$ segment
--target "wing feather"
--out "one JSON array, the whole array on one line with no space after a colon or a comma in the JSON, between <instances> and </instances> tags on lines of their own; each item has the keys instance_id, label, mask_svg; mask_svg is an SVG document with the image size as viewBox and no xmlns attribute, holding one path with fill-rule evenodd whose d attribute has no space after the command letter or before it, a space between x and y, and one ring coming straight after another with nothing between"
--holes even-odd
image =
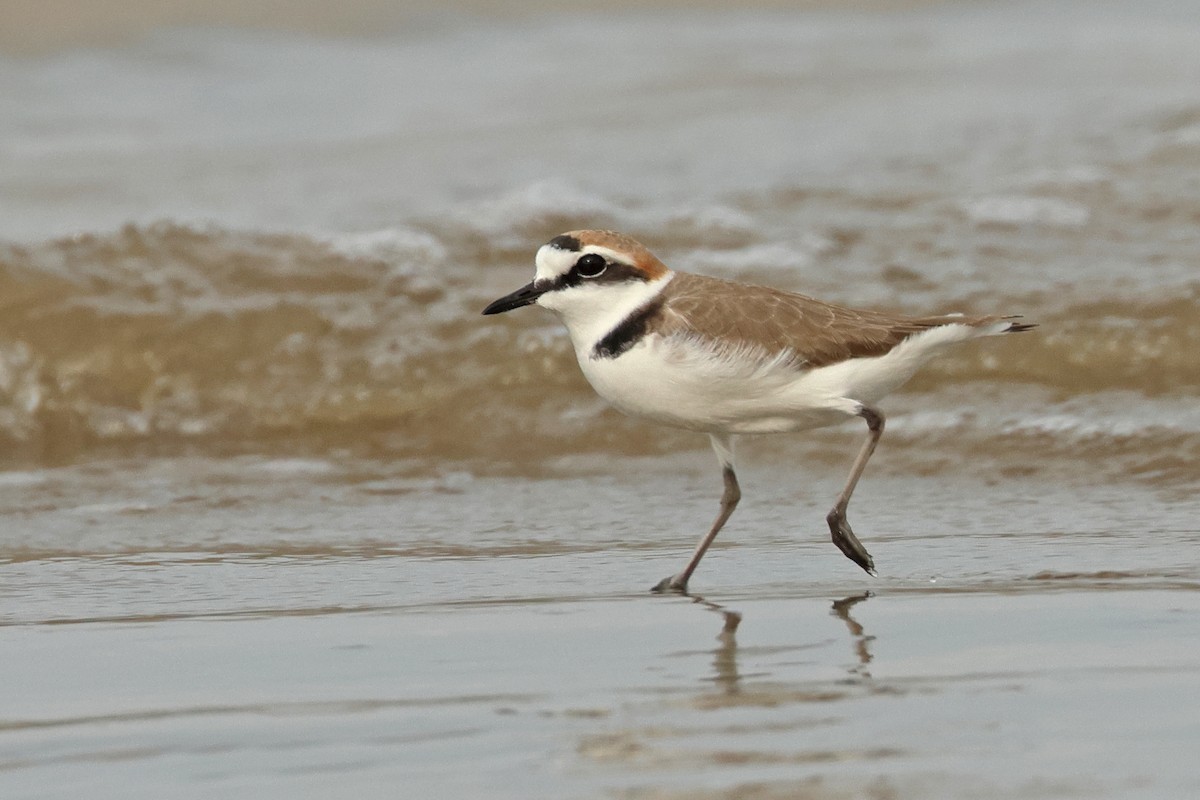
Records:
<instances>
[{"instance_id":1,"label":"wing feather","mask_svg":"<svg viewBox=\"0 0 1200 800\"><path fill-rule=\"evenodd\" d=\"M737 283L686 273L676 273L663 293L662 333L694 336L715 342L726 342L735 347L755 347L772 356L789 351L799 367L813 368L852 358L884 355L907 338L922 331L950 324L978 327L1001 320L998 316L972 317L954 315L912 317L869 310L854 309L825 302L803 295L766 287Z\"/></svg>"}]
</instances>

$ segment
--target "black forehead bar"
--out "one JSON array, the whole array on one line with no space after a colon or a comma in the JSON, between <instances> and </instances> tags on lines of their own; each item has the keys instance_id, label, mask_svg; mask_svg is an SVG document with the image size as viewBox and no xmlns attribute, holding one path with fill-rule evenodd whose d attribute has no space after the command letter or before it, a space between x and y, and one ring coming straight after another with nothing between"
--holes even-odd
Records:
<instances>
[{"instance_id":1,"label":"black forehead bar","mask_svg":"<svg viewBox=\"0 0 1200 800\"><path fill-rule=\"evenodd\" d=\"M569 235L563 234L557 236L550 240L549 245L557 249L566 251L577 252L582 249L582 244L578 239Z\"/></svg>"}]
</instances>

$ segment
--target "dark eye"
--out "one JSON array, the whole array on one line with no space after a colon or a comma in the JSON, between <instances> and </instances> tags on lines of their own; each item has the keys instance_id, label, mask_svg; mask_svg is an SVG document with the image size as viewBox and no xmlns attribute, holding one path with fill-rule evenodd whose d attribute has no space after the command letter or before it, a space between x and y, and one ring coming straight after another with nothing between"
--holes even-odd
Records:
<instances>
[{"instance_id":1,"label":"dark eye","mask_svg":"<svg viewBox=\"0 0 1200 800\"><path fill-rule=\"evenodd\" d=\"M607 269L607 263L603 257L594 253L584 255L578 259L575 265L576 272L583 278L594 278L599 276Z\"/></svg>"}]
</instances>

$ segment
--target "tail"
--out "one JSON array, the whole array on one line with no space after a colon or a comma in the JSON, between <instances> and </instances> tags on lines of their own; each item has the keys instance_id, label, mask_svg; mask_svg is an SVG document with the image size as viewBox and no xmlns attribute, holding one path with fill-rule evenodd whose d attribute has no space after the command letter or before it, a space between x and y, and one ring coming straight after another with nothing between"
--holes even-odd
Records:
<instances>
[{"instance_id":1,"label":"tail","mask_svg":"<svg viewBox=\"0 0 1200 800\"><path fill-rule=\"evenodd\" d=\"M1009 315L1001 318L1000 321L1008 325L998 332L1001 333L1008 333L1028 331L1039 326L1036 323L1011 322L1011 320L1022 319L1021 315Z\"/></svg>"},{"instance_id":2,"label":"tail","mask_svg":"<svg viewBox=\"0 0 1200 800\"><path fill-rule=\"evenodd\" d=\"M1037 323L1014 322L1023 318L1019 315L996 316L977 319L973 325L982 335L988 336L1027 331L1037 327Z\"/></svg>"}]
</instances>

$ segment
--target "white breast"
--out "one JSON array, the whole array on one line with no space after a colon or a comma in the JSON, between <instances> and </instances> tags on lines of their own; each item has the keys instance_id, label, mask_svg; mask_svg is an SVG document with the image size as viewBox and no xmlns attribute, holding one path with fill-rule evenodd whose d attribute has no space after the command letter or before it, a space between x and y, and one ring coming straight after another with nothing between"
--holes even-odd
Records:
<instances>
[{"instance_id":1,"label":"white breast","mask_svg":"<svg viewBox=\"0 0 1200 800\"><path fill-rule=\"evenodd\" d=\"M576 352L585 377L602 397L624 412L674 426L710 432L749 433L799 430L840 421L845 415L822 410L823 404L792 396L791 388L802 377L785 353L775 357L746 350L721 354L698 340L679 336L665 337L653 333L618 358L592 358L590 352Z\"/></svg>"}]
</instances>

